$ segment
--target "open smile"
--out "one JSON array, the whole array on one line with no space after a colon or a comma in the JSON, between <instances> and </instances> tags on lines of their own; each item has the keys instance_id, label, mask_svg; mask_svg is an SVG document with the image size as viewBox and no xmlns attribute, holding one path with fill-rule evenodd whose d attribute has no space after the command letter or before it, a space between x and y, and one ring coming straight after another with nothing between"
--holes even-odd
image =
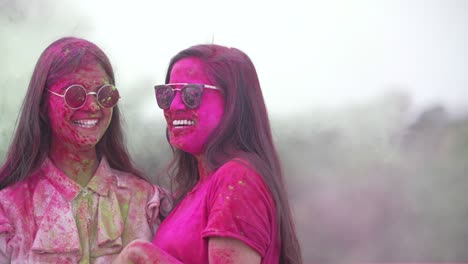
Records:
<instances>
[{"instance_id":1,"label":"open smile","mask_svg":"<svg viewBox=\"0 0 468 264\"><path fill-rule=\"evenodd\" d=\"M192 126L195 124L195 121L187 119L177 119L172 121L172 125L174 128L178 128Z\"/></svg>"},{"instance_id":2,"label":"open smile","mask_svg":"<svg viewBox=\"0 0 468 264\"><path fill-rule=\"evenodd\" d=\"M100 119L81 119L79 120L73 120L72 123L80 127L87 128L92 128L96 126L99 120Z\"/></svg>"}]
</instances>

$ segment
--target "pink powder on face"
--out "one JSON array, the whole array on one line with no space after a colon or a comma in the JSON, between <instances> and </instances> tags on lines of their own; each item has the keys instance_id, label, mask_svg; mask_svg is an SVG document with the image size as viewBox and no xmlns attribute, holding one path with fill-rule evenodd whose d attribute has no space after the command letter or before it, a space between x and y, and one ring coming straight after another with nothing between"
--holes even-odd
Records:
<instances>
[{"instance_id":1,"label":"pink powder on face","mask_svg":"<svg viewBox=\"0 0 468 264\"><path fill-rule=\"evenodd\" d=\"M48 98L48 113L51 125L52 133L52 145L61 146L70 146L74 149L93 148L99 141L109 126L112 115L112 109L105 109L100 107L97 102L95 96L91 95L86 98L85 105L79 109L72 109L67 106L63 98L53 94L49 93ZM58 79L49 89L58 94L64 94L67 87L73 84L78 84L84 86L87 92L96 91L103 85L109 83L109 78L103 68L96 62L86 64L74 72L66 75ZM85 123L97 121L96 125L91 125Z\"/></svg>"},{"instance_id":2,"label":"pink powder on face","mask_svg":"<svg viewBox=\"0 0 468 264\"><path fill-rule=\"evenodd\" d=\"M201 154L210 136L219 124L224 113L224 97L220 91L211 89L205 89L198 109L189 109L184 105L180 96L180 92L177 92L175 97L169 109L163 111L166 119L169 131L171 145L184 151L196 155ZM174 64L170 76L170 83L193 83L215 85L209 79L205 72L204 66L200 60L196 58L185 58ZM177 127L172 124L176 120L184 120L193 121L193 125Z\"/></svg>"}]
</instances>

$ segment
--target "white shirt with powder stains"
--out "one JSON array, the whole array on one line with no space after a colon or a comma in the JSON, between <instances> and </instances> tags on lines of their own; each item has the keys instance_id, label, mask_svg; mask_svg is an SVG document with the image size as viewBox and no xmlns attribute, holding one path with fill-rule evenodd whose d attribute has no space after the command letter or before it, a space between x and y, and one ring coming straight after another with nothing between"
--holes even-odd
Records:
<instances>
[{"instance_id":1,"label":"white shirt with powder stains","mask_svg":"<svg viewBox=\"0 0 468 264\"><path fill-rule=\"evenodd\" d=\"M161 192L159 188L133 175L110 168L105 158L103 158L95 174L85 188L66 177L48 158L38 170L25 180L0 191L0 263L110 263L127 244L133 240L138 239L151 240L160 222L158 218Z\"/></svg>"}]
</instances>

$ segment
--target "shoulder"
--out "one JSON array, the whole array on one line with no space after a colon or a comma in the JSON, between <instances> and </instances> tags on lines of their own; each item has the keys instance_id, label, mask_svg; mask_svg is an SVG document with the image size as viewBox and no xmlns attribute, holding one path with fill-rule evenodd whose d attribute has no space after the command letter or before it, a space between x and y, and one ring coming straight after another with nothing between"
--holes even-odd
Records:
<instances>
[{"instance_id":1,"label":"shoulder","mask_svg":"<svg viewBox=\"0 0 468 264\"><path fill-rule=\"evenodd\" d=\"M34 194L38 188L45 190L45 192L40 192L44 195L48 195L51 193L51 189L38 187L39 185L48 187L47 181L42 177L34 177L38 175L32 175L24 180L1 190L0 193L0 233L5 232L9 233L14 231L12 226L16 224L28 222L28 219L32 218L34 212L33 207L34 202L33 200Z\"/></svg>"},{"instance_id":2,"label":"shoulder","mask_svg":"<svg viewBox=\"0 0 468 264\"><path fill-rule=\"evenodd\" d=\"M241 159L234 159L229 161L224 164L217 170L213 176L215 181L231 182L240 183L252 183L263 184L263 178L249 162Z\"/></svg>"},{"instance_id":3,"label":"shoulder","mask_svg":"<svg viewBox=\"0 0 468 264\"><path fill-rule=\"evenodd\" d=\"M17 197L19 197L25 194L27 194L28 186L27 181L22 181L24 182L17 183L6 188L1 190L0 193L0 206L6 208L11 208L12 206L20 201L25 201L22 199L17 199Z\"/></svg>"},{"instance_id":4,"label":"shoulder","mask_svg":"<svg viewBox=\"0 0 468 264\"><path fill-rule=\"evenodd\" d=\"M5 198L9 198L10 197L16 193L23 192L28 188L28 184L29 185L27 180L20 182L9 186L1 190L0 191L0 202L4 200Z\"/></svg>"},{"instance_id":5,"label":"shoulder","mask_svg":"<svg viewBox=\"0 0 468 264\"><path fill-rule=\"evenodd\" d=\"M232 159L224 164L217 170L216 174L222 173L237 174L254 174L259 175L251 163L242 159Z\"/></svg>"},{"instance_id":6,"label":"shoulder","mask_svg":"<svg viewBox=\"0 0 468 264\"><path fill-rule=\"evenodd\" d=\"M15 204L26 201L28 196L35 191L38 185L44 185L40 183L46 181L40 173L35 173L26 179L22 181L9 186L1 190L0 191L0 204L7 206L15 203Z\"/></svg>"},{"instance_id":7,"label":"shoulder","mask_svg":"<svg viewBox=\"0 0 468 264\"><path fill-rule=\"evenodd\" d=\"M271 196L269 189L265 183L263 178L249 162L241 159L233 159L222 166L214 173L211 184L211 188L215 195L222 193L235 191L238 195L253 196L260 196L269 201Z\"/></svg>"}]
</instances>

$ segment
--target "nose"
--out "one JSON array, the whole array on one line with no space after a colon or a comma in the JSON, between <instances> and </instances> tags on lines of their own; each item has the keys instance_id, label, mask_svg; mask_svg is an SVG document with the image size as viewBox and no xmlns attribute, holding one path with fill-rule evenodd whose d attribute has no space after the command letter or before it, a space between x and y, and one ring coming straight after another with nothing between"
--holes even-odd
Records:
<instances>
[{"instance_id":1,"label":"nose","mask_svg":"<svg viewBox=\"0 0 468 264\"><path fill-rule=\"evenodd\" d=\"M170 108L170 110L185 110L185 106L181 98L181 94L180 91L176 91L175 97L174 98L171 103Z\"/></svg>"},{"instance_id":2,"label":"nose","mask_svg":"<svg viewBox=\"0 0 468 264\"><path fill-rule=\"evenodd\" d=\"M82 108L83 108L83 110L93 111L97 111L100 110L100 106L98 103L97 99L97 95L94 93L89 93L86 98L85 101L86 99L85 103Z\"/></svg>"}]
</instances>

